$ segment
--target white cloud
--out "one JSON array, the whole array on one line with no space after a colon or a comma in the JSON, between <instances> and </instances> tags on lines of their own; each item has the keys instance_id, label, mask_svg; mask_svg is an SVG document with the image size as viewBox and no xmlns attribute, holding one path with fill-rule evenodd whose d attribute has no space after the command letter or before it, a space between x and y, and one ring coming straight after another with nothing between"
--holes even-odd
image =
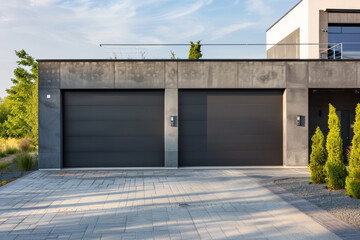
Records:
<instances>
[{"instance_id":1,"label":"white cloud","mask_svg":"<svg viewBox=\"0 0 360 240\"><path fill-rule=\"evenodd\" d=\"M59 0L30 0L30 5L33 6L46 6L54 3L59 2Z\"/></svg>"},{"instance_id":2,"label":"white cloud","mask_svg":"<svg viewBox=\"0 0 360 240\"><path fill-rule=\"evenodd\" d=\"M169 13L163 16L163 18L172 19L176 19L192 14L196 12L206 5L211 4L212 2L212 0L206 0L208 1L201 0L193 3L191 3L191 5L185 6Z\"/></svg>"},{"instance_id":3,"label":"white cloud","mask_svg":"<svg viewBox=\"0 0 360 240\"><path fill-rule=\"evenodd\" d=\"M212 40L220 39L221 38L225 37L225 36L237 31L242 30L254 25L256 23L250 22L247 22L243 23L235 24L225 27L224 27L220 29L216 32L213 35L211 39Z\"/></svg>"},{"instance_id":4,"label":"white cloud","mask_svg":"<svg viewBox=\"0 0 360 240\"><path fill-rule=\"evenodd\" d=\"M273 9L268 5L270 1L267 1L267 5L264 0L246 0L246 2L247 8L246 6L247 11L254 13L257 13L263 15L270 15L273 13Z\"/></svg>"}]
</instances>

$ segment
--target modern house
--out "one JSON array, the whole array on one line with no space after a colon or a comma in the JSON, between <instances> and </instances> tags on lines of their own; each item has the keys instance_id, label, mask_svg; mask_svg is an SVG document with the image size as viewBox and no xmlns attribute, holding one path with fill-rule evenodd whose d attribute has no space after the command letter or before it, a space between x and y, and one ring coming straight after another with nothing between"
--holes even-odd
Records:
<instances>
[{"instance_id":1,"label":"modern house","mask_svg":"<svg viewBox=\"0 0 360 240\"><path fill-rule=\"evenodd\" d=\"M356 59L319 59L321 49L317 46L314 50L308 46L289 45L284 53L281 44L268 49L268 56L275 59L249 60L39 60L39 168L44 169L76 168L137 167L204 167L227 166L307 166L309 157L309 142L316 126L320 127L327 134L328 103L332 103L337 109L341 119L344 149L350 144L356 104L360 102L360 61ZM267 31L268 42L280 43L327 42L331 37L324 31L337 20L338 24L355 24L360 15L354 9L360 4L356 1L320 1L304 0ZM325 10L320 3L326 3ZM314 31L313 26L320 26Z\"/></svg>"},{"instance_id":2,"label":"modern house","mask_svg":"<svg viewBox=\"0 0 360 240\"><path fill-rule=\"evenodd\" d=\"M294 7L268 29L266 33L267 48L267 58L272 59L305 59L334 58L360 58L360 1L356 0L302 0Z\"/></svg>"}]
</instances>

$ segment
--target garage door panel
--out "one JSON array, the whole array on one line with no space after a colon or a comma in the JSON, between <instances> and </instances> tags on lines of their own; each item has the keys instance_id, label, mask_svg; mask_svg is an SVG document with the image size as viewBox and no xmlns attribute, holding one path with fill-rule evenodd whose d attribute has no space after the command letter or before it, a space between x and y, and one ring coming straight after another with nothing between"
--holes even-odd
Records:
<instances>
[{"instance_id":1,"label":"garage door panel","mask_svg":"<svg viewBox=\"0 0 360 240\"><path fill-rule=\"evenodd\" d=\"M281 110L275 110L271 108L268 108L269 104L265 104L261 105L259 104L251 106L247 105L230 105L226 106L220 105L185 105L179 113L181 120L187 121L188 120L207 120L205 121L214 120L252 120L254 121L259 120L263 121L265 116L269 119L281 119Z\"/></svg>"},{"instance_id":2,"label":"garage door panel","mask_svg":"<svg viewBox=\"0 0 360 240\"><path fill-rule=\"evenodd\" d=\"M282 90L180 90L179 96L179 166L230 166L253 165L282 165Z\"/></svg>"},{"instance_id":3,"label":"garage door panel","mask_svg":"<svg viewBox=\"0 0 360 240\"><path fill-rule=\"evenodd\" d=\"M115 91L103 90L72 90L64 92L64 132L64 167L155 167L163 166L164 160L164 98L162 90L151 90L147 91L133 90L119 90Z\"/></svg>"},{"instance_id":4,"label":"garage door panel","mask_svg":"<svg viewBox=\"0 0 360 240\"><path fill-rule=\"evenodd\" d=\"M69 106L65 108L65 121L72 121L81 120L85 121L94 120L100 121L113 120L142 120L140 121L149 120L159 120L162 118L163 110L162 106L151 105L146 106Z\"/></svg>"},{"instance_id":5,"label":"garage door panel","mask_svg":"<svg viewBox=\"0 0 360 240\"><path fill-rule=\"evenodd\" d=\"M234 135L238 136L247 135L262 135L267 136L276 134L283 129L282 128L276 127L277 123L273 121L262 121L258 119L256 120L228 120L208 121L207 124L208 130L206 135Z\"/></svg>"},{"instance_id":6,"label":"garage door panel","mask_svg":"<svg viewBox=\"0 0 360 240\"><path fill-rule=\"evenodd\" d=\"M280 159L282 158L282 155L278 149L266 151L245 151L211 152L206 151L204 152L181 152L180 158L182 159L182 166L200 166L196 163L202 162L206 162L208 166L234 166L234 163L237 163L237 166L264 166L263 161L259 161L259 159L268 159L269 156L273 156ZM280 163L270 162L265 165L268 166L275 166ZM223 159L220 162L219 159Z\"/></svg>"},{"instance_id":7,"label":"garage door panel","mask_svg":"<svg viewBox=\"0 0 360 240\"><path fill-rule=\"evenodd\" d=\"M66 152L64 158L72 160L71 167L77 167L79 168L84 167L84 163L83 159L86 159L86 167L163 167L163 152L137 152L139 151L131 152L111 152Z\"/></svg>"},{"instance_id":8,"label":"garage door panel","mask_svg":"<svg viewBox=\"0 0 360 240\"><path fill-rule=\"evenodd\" d=\"M163 147L162 143L158 141L154 141L154 136L139 136L133 137L127 136L125 137L68 137L65 143L66 149L69 151L87 151L91 152L104 151L149 151L154 150L161 151Z\"/></svg>"},{"instance_id":9,"label":"garage door panel","mask_svg":"<svg viewBox=\"0 0 360 240\"><path fill-rule=\"evenodd\" d=\"M238 95L238 90L225 90L229 93L226 94L234 94L232 95L225 95L221 92L204 92L201 90L191 90L197 94L190 95L185 92L179 92L179 97L183 99L180 104L189 105L217 105L226 104L224 105L233 104L238 104L240 105L245 103L257 105L255 104L262 104L265 98L269 104L278 104L279 100L278 96L282 94L281 90L265 90L256 90L256 92L243 92L241 96Z\"/></svg>"},{"instance_id":10,"label":"garage door panel","mask_svg":"<svg viewBox=\"0 0 360 240\"><path fill-rule=\"evenodd\" d=\"M162 133L157 130L159 129L151 127L157 124L158 120L154 121L146 121L145 123L142 121L106 121L106 125L103 121L73 121L65 130L65 135L69 137L75 137L79 136L90 137L99 137L103 136L104 132L108 132L107 136L111 137L118 136L161 136Z\"/></svg>"},{"instance_id":11,"label":"garage door panel","mask_svg":"<svg viewBox=\"0 0 360 240\"><path fill-rule=\"evenodd\" d=\"M179 118L181 118L180 121L195 120L206 120L207 116L207 111L206 107L203 107L206 105L185 105L185 107L180 105L179 108Z\"/></svg>"},{"instance_id":12,"label":"garage door panel","mask_svg":"<svg viewBox=\"0 0 360 240\"><path fill-rule=\"evenodd\" d=\"M247 150L259 151L264 150L270 150L275 148L279 148L279 144L283 143L275 139L269 138L265 135L232 135L228 136L224 135L219 135L217 136L184 136L179 140L180 146L179 151L224 151Z\"/></svg>"},{"instance_id":13,"label":"garage door panel","mask_svg":"<svg viewBox=\"0 0 360 240\"><path fill-rule=\"evenodd\" d=\"M131 91L119 93L114 91L109 91L105 94L102 93L105 91L97 90L82 91L84 92L76 91L69 91L65 92L65 96L64 103L65 106L110 106L133 105L137 105L141 106L148 105L158 105L163 103L163 96L159 95L157 92L148 90L140 91Z\"/></svg>"},{"instance_id":14,"label":"garage door panel","mask_svg":"<svg viewBox=\"0 0 360 240\"><path fill-rule=\"evenodd\" d=\"M182 133L183 136L210 135L217 135L252 134L257 131L260 131L264 134L269 135L276 134L282 130L280 125L278 128L273 126L277 124L272 121L246 120L229 120L207 121L196 121L184 120L186 121L181 121Z\"/></svg>"}]
</instances>

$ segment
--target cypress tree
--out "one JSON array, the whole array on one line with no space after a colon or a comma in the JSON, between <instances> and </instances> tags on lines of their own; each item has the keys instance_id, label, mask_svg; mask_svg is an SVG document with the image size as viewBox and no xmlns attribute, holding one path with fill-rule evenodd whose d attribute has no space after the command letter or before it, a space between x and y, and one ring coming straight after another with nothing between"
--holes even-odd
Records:
<instances>
[{"instance_id":1,"label":"cypress tree","mask_svg":"<svg viewBox=\"0 0 360 240\"><path fill-rule=\"evenodd\" d=\"M327 160L325 165L326 175L327 175L326 179L328 183L328 187L335 190L340 189L344 189L345 185L345 181L348 174L344 163L343 162L343 155L342 153L343 149L341 135L341 127L339 119L336 113L336 109L329 103L329 120L328 118L329 132L327 138L326 144L327 156Z\"/></svg>"},{"instance_id":2,"label":"cypress tree","mask_svg":"<svg viewBox=\"0 0 360 240\"><path fill-rule=\"evenodd\" d=\"M310 162L309 167L311 175L311 179L312 183L318 184L325 183L325 179L326 175L325 176L324 168L326 161L326 157L325 140L324 136L320 128L318 127L317 126L315 133L311 138L312 142L312 151L310 157Z\"/></svg>"},{"instance_id":3,"label":"cypress tree","mask_svg":"<svg viewBox=\"0 0 360 240\"><path fill-rule=\"evenodd\" d=\"M347 194L350 195L354 196L359 199L360 197L360 104L358 104L356 108L355 122L353 127L354 135L352 142L352 149L350 154L349 165L349 175L346 179L346 184Z\"/></svg>"},{"instance_id":4,"label":"cypress tree","mask_svg":"<svg viewBox=\"0 0 360 240\"><path fill-rule=\"evenodd\" d=\"M200 59L202 57L200 40L196 43L198 44L194 44L191 40L190 43L190 47L188 59Z\"/></svg>"}]
</instances>

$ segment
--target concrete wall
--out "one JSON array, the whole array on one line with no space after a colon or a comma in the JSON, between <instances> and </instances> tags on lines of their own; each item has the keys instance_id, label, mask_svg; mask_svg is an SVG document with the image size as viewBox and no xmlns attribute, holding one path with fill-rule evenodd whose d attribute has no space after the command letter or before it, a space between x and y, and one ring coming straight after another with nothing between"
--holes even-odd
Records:
<instances>
[{"instance_id":1,"label":"concrete wall","mask_svg":"<svg viewBox=\"0 0 360 240\"><path fill-rule=\"evenodd\" d=\"M281 45L284 44L299 44L300 42L300 28L298 28L287 36L276 45L267 50L267 58L270 59L299 59L300 57L300 45Z\"/></svg>"},{"instance_id":2,"label":"concrete wall","mask_svg":"<svg viewBox=\"0 0 360 240\"><path fill-rule=\"evenodd\" d=\"M61 91L68 89L165 89L164 103L165 167L178 167L178 127L170 127L170 116L178 116L178 89L284 89L283 117L284 121L284 138L283 157L284 165L291 166L306 166L308 161L308 88L360 88L360 62L356 61L215 61L107 61L96 60L87 61L53 61L39 60L39 168L62 168L62 112ZM301 115L305 117L305 126L296 126L296 115Z\"/></svg>"}]
</instances>

